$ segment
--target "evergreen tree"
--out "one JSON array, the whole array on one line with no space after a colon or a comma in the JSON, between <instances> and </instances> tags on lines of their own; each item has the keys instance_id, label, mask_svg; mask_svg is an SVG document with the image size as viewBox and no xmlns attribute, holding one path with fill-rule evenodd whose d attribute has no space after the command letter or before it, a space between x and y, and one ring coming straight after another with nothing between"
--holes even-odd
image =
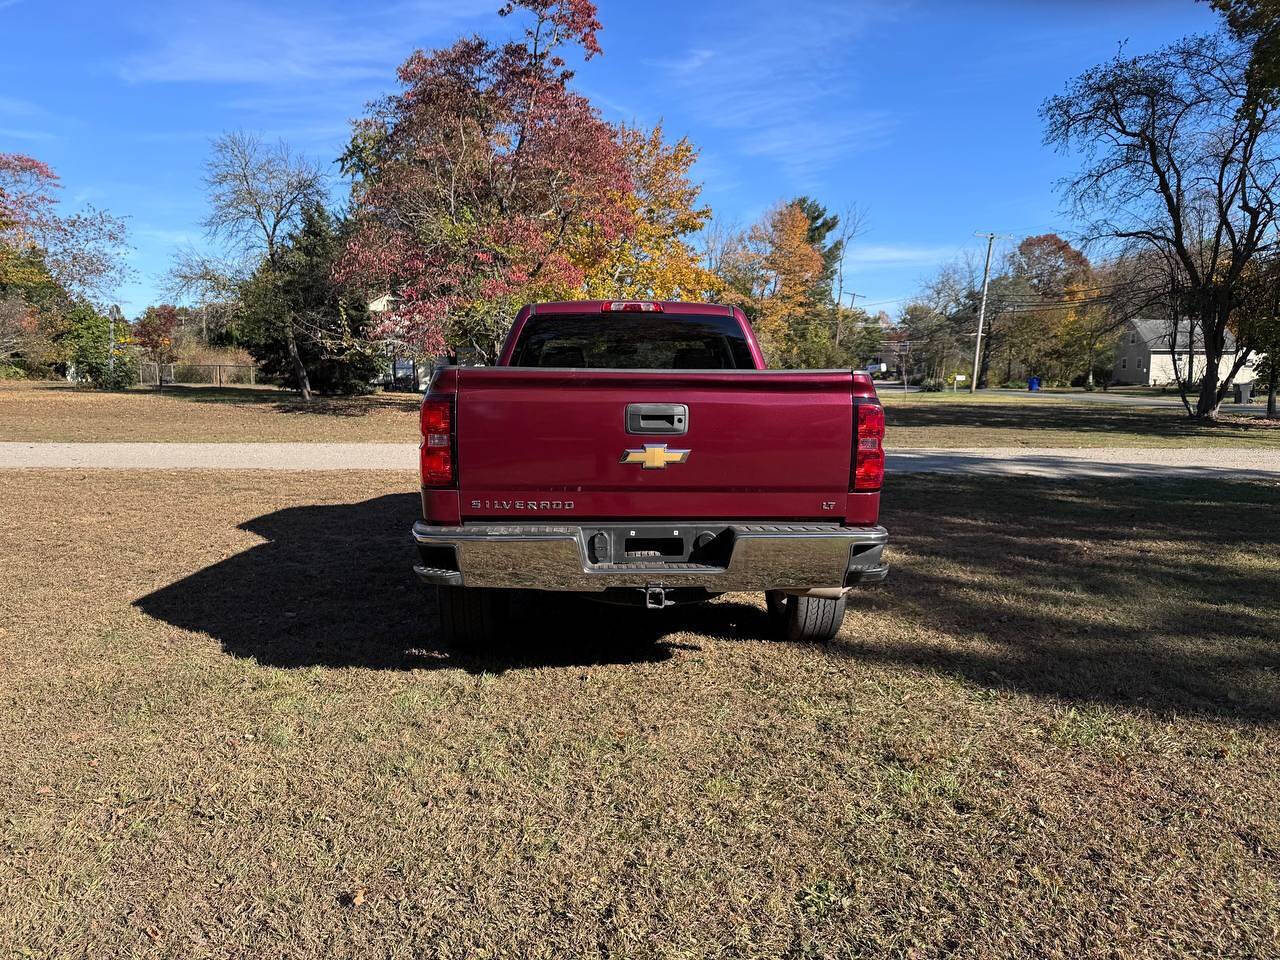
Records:
<instances>
[{"instance_id":1,"label":"evergreen tree","mask_svg":"<svg viewBox=\"0 0 1280 960\"><path fill-rule=\"evenodd\" d=\"M240 291L245 313L245 338L249 351L267 375L296 390L301 388L289 341L291 333L298 354L307 373L311 389L319 393L367 393L382 364L365 334L369 317L364 302L334 282L334 265L346 242L345 226L320 206L310 205L303 211L299 227L289 235L273 262L265 259Z\"/></svg>"}]
</instances>

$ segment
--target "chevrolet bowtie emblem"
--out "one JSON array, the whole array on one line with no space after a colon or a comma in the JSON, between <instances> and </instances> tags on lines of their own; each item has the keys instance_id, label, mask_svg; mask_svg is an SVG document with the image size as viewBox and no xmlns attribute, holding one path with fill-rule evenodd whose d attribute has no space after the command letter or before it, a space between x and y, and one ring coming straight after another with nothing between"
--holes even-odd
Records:
<instances>
[{"instance_id":1,"label":"chevrolet bowtie emblem","mask_svg":"<svg viewBox=\"0 0 1280 960\"><path fill-rule=\"evenodd\" d=\"M643 449L631 449L624 451L619 463L628 464L641 464L643 469L664 469L669 464L686 462L691 451L687 449L679 450L669 450L665 444L645 444Z\"/></svg>"}]
</instances>

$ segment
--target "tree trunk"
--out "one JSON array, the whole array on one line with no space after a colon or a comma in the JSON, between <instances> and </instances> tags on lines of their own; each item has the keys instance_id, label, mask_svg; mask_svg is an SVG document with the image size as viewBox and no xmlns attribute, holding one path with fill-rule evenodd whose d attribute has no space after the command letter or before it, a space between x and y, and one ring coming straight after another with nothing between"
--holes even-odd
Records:
<instances>
[{"instance_id":1,"label":"tree trunk","mask_svg":"<svg viewBox=\"0 0 1280 960\"><path fill-rule=\"evenodd\" d=\"M1199 391L1196 406L1196 417L1201 419L1216 420L1219 412L1217 363L1207 363Z\"/></svg>"},{"instance_id":2,"label":"tree trunk","mask_svg":"<svg viewBox=\"0 0 1280 960\"><path fill-rule=\"evenodd\" d=\"M1273 368L1272 373L1269 379L1268 388L1267 411L1266 415L1268 419L1277 419L1277 394L1280 389L1280 367L1274 366L1276 361L1272 360Z\"/></svg>"},{"instance_id":3,"label":"tree trunk","mask_svg":"<svg viewBox=\"0 0 1280 960\"><path fill-rule=\"evenodd\" d=\"M303 401L309 401L313 398L308 375L297 347L292 319L288 319L285 324L286 340L289 354L293 364L295 375Z\"/></svg>"},{"instance_id":4,"label":"tree trunk","mask_svg":"<svg viewBox=\"0 0 1280 960\"><path fill-rule=\"evenodd\" d=\"M1220 402L1219 393L1221 355L1225 344L1226 314L1224 309L1220 317L1216 311L1203 315L1201 321L1201 332L1204 348L1204 369L1196 407L1196 418L1208 420L1217 420ZM1193 379L1195 363L1194 342L1194 333L1192 330L1189 342L1189 366Z\"/></svg>"}]
</instances>

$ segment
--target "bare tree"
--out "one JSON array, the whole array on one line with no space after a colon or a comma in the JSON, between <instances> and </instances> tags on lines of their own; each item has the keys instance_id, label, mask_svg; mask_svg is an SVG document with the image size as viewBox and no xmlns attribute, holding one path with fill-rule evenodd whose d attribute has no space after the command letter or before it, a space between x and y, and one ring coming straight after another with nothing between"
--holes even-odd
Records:
<instances>
[{"instance_id":1,"label":"bare tree","mask_svg":"<svg viewBox=\"0 0 1280 960\"><path fill-rule=\"evenodd\" d=\"M240 268L229 273L224 268L208 262L187 262L186 271L194 284L218 284L217 277L253 272L245 267L256 260L275 271L288 234L299 225L304 208L322 203L325 196L325 177L317 165L292 151L282 140L274 146L265 146L259 138L243 132L232 132L214 140L205 180L209 191L210 213L203 223L211 238L221 241ZM297 347L296 328L298 322L282 299L280 321L303 400L311 400L310 380Z\"/></svg>"},{"instance_id":2,"label":"bare tree","mask_svg":"<svg viewBox=\"0 0 1280 960\"><path fill-rule=\"evenodd\" d=\"M702 264L708 271L722 278L731 273L741 256L741 250L745 243L745 231L740 224L715 220L706 226L700 234L700 253Z\"/></svg>"},{"instance_id":3,"label":"bare tree","mask_svg":"<svg viewBox=\"0 0 1280 960\"><path fill-rule=\"evenodd\" d=\"M1229 325L1250 261L1276 244L1277 194L1280 189L1280 149L1275 112L1267 100L1251 95L1248 77L1249 49L1222 36L1187 38L1152 54L1107 62L1071 81L1065 94L1047 100L1041 111L1046 124L1046 141L1064 150L1074 147L1084 156L1083 171L1064 182L1064 191L1094 239L1109 238L1154 254L1175 270L1179 296L1168 298L1172 309L1184 311L1203 336L1206 363L1193 415L1213 420L1234 376L1249 354L1241 350L1235 368L1224 378L1219 373Z\"/></svg>"},{"instance_id":4,"label":"bare tree","mask_svg":"<svg viewBox=\"0 0 1280 960\"><path fill-rule=\"evenodd\" d=\"M191 247L185 247L176 252L164 282L165 292L178 301L191 302L199 312L202 338L208 343L211 325L215 330L229 326L240 306L240 286L249 278L243 274L244 263L205 254Z\"/></svg>"},{"instance_id":5,"label":"bare tree","mask_svg":"<svg viewBox=\"0 0 1280 960\"><path fill-rule=\"evenodd\" d=\"M845 276L846 262L851 242L863 232L866 217L865 210L851 203L840 216L838 230L834 242L838 247L840 254L836 266L833 286L834 308L834 342L838 347L843 339L846 315L843 300L845 293Z\"/></svg>"},{"instance_id":6,"label":"bare tree","mask_svg":"<svg viewBox=\"0 0 1280 960\"><path fill-rule=\"evenodd\" d=\"M176 298L193 300L197 303L232 302L237 298L239 286L247 277L243 273L244 264L231 259L207 255L191 247L185 247L177 251L165 279L165 291Z\"/></svg>"},{"instance_id":7,"label":"bare tree","mask_svg":"<svg viewBox=\"0 0 1280 960\"><path fill-rule=\"evenodd\" d=\"M927 379L941 379L951 371L952 363L967 353L971 356L972 346L968 345L960 328L968 325L967 318L961 318L961 310L970 297L974 284L971 266L953 262L942 267L926 282L920 296L904 306L898 327L912 346L912 355L918 367L923 365Z\"/></svg>"}]
</instances>

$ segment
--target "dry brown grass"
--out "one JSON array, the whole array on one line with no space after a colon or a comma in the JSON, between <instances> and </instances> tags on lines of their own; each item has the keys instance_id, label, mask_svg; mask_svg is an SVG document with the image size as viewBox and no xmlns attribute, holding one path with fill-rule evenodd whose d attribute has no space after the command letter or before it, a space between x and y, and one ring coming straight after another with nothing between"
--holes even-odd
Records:
<instances>
[{"instance_id":1,"label":"dry brown grass","mask_svg":"<svg viewBox=\"0 0 1280 960\"><path fill-rule=\"evenodd\" d=\"M756 596L651 617L557 600L527 606L509 647L475 659L453 654L430 634L431 604L409 573L415 498L400 475L4 472L0 545L0 955L119 957L826 956L1268 956L1280 949L1280 726L1280 563L1273 545L1280 486L1263 483L1049 483L928 477L895 478L885 513L894 538L892 581L861 598L831 648L772 643Z\"/></svg>"},{"instance_id":2,"label":"dry brown grass","mask_svg":"<svg viewBox=\"0 0 1280 960\"><path fill-rule=\"evenodd\" d=\"M320 400L308 405L275 388L166 388L162 395L148 389L116 394L76 389L64 384L0 383L0 441L147 441L224 442L249 441L416 442L417 395L390 394ZM906 398L885 391L890 448L919 447L1172 447L1247 446L1280 448L1280 424L1243 419L1210 427L1191 423L1178 409L1117 407L1041 398L1021 400L1000 395L913 394Z\"/></svg>"},{"instance_id":3,"label":"dry brown grass","mask_svg":"<svg viewBox=\"0 0 1280 960\"><path fill-rule=\"evenodd\" d=\"M80 389L61 383L0 383L0 440L77 442L130 441L196 442L311 441L346 442L416 440L419 397L414 394L391 394L319 399L307 405L293 394L273 388L166 387L161 393L149 388L116 393Z\"/></svg>"}]
</instances>

